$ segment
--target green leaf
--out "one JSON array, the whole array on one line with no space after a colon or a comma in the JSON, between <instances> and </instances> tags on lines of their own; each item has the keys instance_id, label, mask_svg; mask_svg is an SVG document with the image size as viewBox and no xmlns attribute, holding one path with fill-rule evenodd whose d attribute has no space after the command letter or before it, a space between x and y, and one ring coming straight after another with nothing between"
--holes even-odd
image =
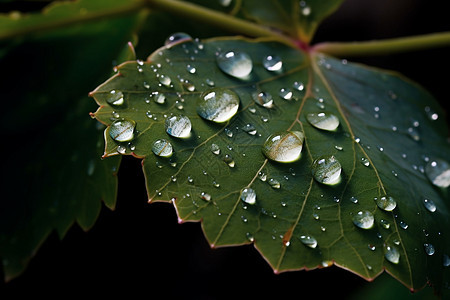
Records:
<instances>
[{"instance_id":1,"label":"green leaf","mask_svg":"<svg viewBox=\"0 0 450 300\"><path fill-rule=\"evenodd\" d=\"M111 73L111 64L122 52L133 31L139 23L140 17L135 14L86 23L82 21L68 28L55 27L37 35L21 36L6 43L1 58L0 67L6 76L2 80L5 87L1 126L5 141L3 151L5 176L2 180L3 197L0 201L0 251L5 279L10 280L24 271L30 259L51 232L55 230L61 238L75 222L86 231L93 226L100 212L103 203L112 210L116 204L117 182L116 175L120 161L120 157L109 160L100 160L103 144L102 127L95 124L88 115L96 106L87 98L87 92L95 86L99 78ZM62 5L51 10L53 17L80 16L80 1ZM36 27L48 20L45 15L37 14L28 18L36 20ZM96 6L92 0L88 6ZM2 32L6 33L6 27L2 27ZM82 10L81 15L90 11Z\"/></svg>"},{"instance_id":2,"label":"green leaf","mask_svg":"<svg viewBox=\"0 0 450 300\"><path fill-rule=\"evenodd\" d=\"M309 54L272 41L223 38L199 42L187 40L161 48L151 55L146 62L128 62L117 67L119 72L91 93L100 106L94 117L109 126L105 131L106 144L104 157L121 153L143 158L143 170L146 177L149 201L171 201L175 205L180 222L201 221L206 238L213 247L253 243L276 272L324 267L336 264L371 281L385 269L412 290L420 289L429 281L440 290L444 276L443 260L448 259L449 245L445 229L449 228L448 213L448 188L437 188L428 178L429 168L437 159L450 160L446 126L441 109L426 91L397 74L350 63L313 53ZM266 139L274 132L303 132L305 136L301 158L291 163L281 163L267 158L262 151ZM217 93L235 93L240 97L239 110L231 120L221 123L206 120L201 106L205 98L215 97L210 91ZM338 183L329 186L313 175L314 163L325 156L339 161L342 168ZM181 115L188 117L193 126L188 138L173 137L165 131L166 119ZM240 73L234 73L217 62L219 56L234 50L234 58L242 57ZM155 142L161 138L173 146L173 155L168 157L157 156L152 150ZM323 112L336 116L340 123L315 123L309 114ZM360 211L374 215L374 224L355 225ZM377 206L375 199L395 199L396 207ZM273 105L263 106L265 97L253 98L260 91L272 96ZM272 63L279 57L282 63L269 70L264 62L270 54ZM184 123L173 131L183 135L189 127ZM437 210L425 208L424 199L433 201ZM247 77L248 63L243 52L252 60L252 69ZM116 102L119 92L123 101ZM324 181L333 176L326 174ZM431 244L435 253L429 252Z\"/></svg>"}]
</instances>

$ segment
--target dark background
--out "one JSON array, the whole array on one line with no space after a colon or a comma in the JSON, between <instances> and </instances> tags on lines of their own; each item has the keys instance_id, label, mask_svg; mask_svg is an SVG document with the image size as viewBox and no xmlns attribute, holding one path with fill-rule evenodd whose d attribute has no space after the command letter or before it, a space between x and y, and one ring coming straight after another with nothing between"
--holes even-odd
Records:
<instances>
[{"instance_id":1,"label":"dark background","mask_svg":"<svg viewBox=\"0 0 450 300\"><path fill-rule=\"evenodd\" d=\"M275 275L269 266L252 246L211 249L203 236L199 223L178 224L175 211L171 205L159 203L148 205L144 181L139 160L124 156L119 174L119 190L116 211L104 208L95 226L86 233L75 224L61 242L54 232L41 247L23 275L6 284L0 283L0 299L17 299L29 295L65 298L69 296L112 295L124 292L127 298L137 296L147 298L219 299L269 296L277 298L332 297L350 298L360 292L367 298L371 294L363 289L373 285L349 272L333 267L319 270L292 272ZM317 32L314 43L324 41L347 41L389 38L450 30L448 11L434 2L423 0L372 0L368 1L348 0L339 11L324 22ZM349 59L388 69L396 70L426 87L448 111L448 72L450 68L449 47L417 52L379 57ZM374 281L383 283L390 282L387 275ZM401 288L404 297L410 295L406 288ZM138 48L138 53L147 50ZM394 296L394 291L386 295Z\"/></svg>"}]
</instances>

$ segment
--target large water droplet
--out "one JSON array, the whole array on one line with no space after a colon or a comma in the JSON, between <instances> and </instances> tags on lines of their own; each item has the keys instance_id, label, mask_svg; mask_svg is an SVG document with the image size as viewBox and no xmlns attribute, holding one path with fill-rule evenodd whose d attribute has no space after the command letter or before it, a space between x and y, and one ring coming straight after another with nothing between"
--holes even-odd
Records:
<instances>
[{"instance_id":1,"label":"large water droplet","mask_svg":"<svg viewBox=\"0 0 450 300\"><path fill-rule=\"evenodd\" d=\"M256 193L253 189L249 188L245 188L241 191L240 198L243 202L244 202L252 205L256 203Z\"/></svg>"},{"instance_id":2,"label":"large water droplet","mask_svg":"<svg viewBox=\"0 0 450 300\"><path fill-rule=\"evenodd\" d=\"M384 255L387 260L392 263L397 264L399 263L400 258L400 254L396 247L391 245L384 245Z\"/></svg>"},{"instance_id":3,"label":"large water droplet","mask_svg":"<svg viewBox=\"0 0 450 300\"><path fill-rule=\"evenodd\" d=\"M279 162L292 162L297 160L300 158L304 139L304 134L299 131L283 131L281 132L277 132L269 136L266 140L262 148L262 151L265 156L270 159Z\"/></svg>"},{"instance_id":4,"label":"large water droplet","mask_svg":"<svg viewBox=\"0 0 450 300\"><path fill-rule=\"evenodd\" d=\"M225 73L229 75L240 79L244 79L251 73L253 66L252 60L248 54L244 52L234 51L221 52L216 58L216 61L220 69Z\"/></svg>"},{"instance_id":5,"label":"large water droplet","mask_svg":"<svg viewBox=\"0 0 450 300\"><path fill-rule=\"evenodd\" d=\"M426 166L425 169L426 174L430 181L435 185L442 188L447 188L450 184L450 166L448 162L444 160L440 159L435 159L429 161Z\"/></svg>"},{"instance_id":6,"label":"large water droplet","mask_svg":"<svg viewBox=\"0 0 450 300\"><path fill-rule=\"evenodd\" d=\"M373 227L374 223L374 217L372 213L368 211L360 211L355 215L353 216L352 220L355 226L356 226L363 229L369 229Z\"/></svg>"},{"instance_id":7,"label":"large water droplet","mask_svg":"<svg viewBox=\"0 0 450 300\"><path fill-rule=\"evenodd\" d=\"M318 244L316 239L314 237L307 235L301 235L300 237L300 241L306 246L314 249L315 248L316 248Z\"/></svg>"},{"instance_id":8,"label":"large water droplet","mask_svg":"<svg viewBox=\"0 0 450 300\"><path fill-rule=\"evenodd\" d=\"M168 47L171 47L175 45L183 42L192 40L192 37L186 33L180 32L170 35L167 39L166 38L164 45Z\"/></svg>"},{"instance_id":9,"label":"large water droplet","mask_svg":"<svg viewBox=\"0 0 450 300\"><path fill-rule=\"evenodd\" d=\"M424 249L427 255L434 255L435 251L435 249L433 245L428 243L425 243L424 245Z\"/></svg>"},{"instance_id":10,"label":"large water droplet","mask_svg":"<svg viewBox=\"0 0 450 300\"><path fill-rule=\"evenodd\" d=\"M173 149L171 143L164 139L159 139L155 141L152 147L152 150L155 155L163 157L170 157L172 154L173 153Z\"/></svg>"},{"instance_id":11,"label":"large water droplet","mask_svg":"<svg viewBox=\"0 0 450 300\"><path fill-rule=\"evenodd\" d=\"M435 212L437 208L435 204L432 200L428 199L423 199L423 203L426 209L431 212Z\"/></svg>"},{"instance_id":12,"label":"large water droplet","mask_svg":"<svg viewBox=\"0 0 450 300\"><path fill-rule=\"evenodd\" d=\"M322 156L315 160L312 167L312 174L315 180L323 184L332 185L336 184L340 182L340 175L342 170L341 165L337 159L332 155L330 156Z\"/></svg>"},{"instance_id":13,"label":"large water droplet","mask_svg":"<svg viewBox=\"0 0 450 300\"><path fill-rule=\"evenodd\" d=\"M269 55L263 58L263 65L266 70L271 71L277 71L281 70L283 63L280 57L279 56L275 56Z\"/></svg>"},{"instance_id":14,"label":"large water droplet","mask_svg":"<svg viewBox=\"0 0 450 300\"><path fill-rule=\"evenodd\" d=\"M192 127L190 119L186 116L182 115L175 115L167 118L165 122L165 129L168 134L174 137L185 138L190 136L191 129Z\"/></svg>"},{"instance_id":15,"label":"large water droplet","mask_svg":"<svg viewBox=\"0 0 450 300\"><path fill-rule=\"evenodd\" d=\"M112 105L110 106L118 107L123 105L125 101L124 100L124 96L122 92L121 91L111 90L107 99L108 104Z\"/></svg>"},{"instance_id":16,"label":"large water droplet","mask_svg":"<svg viewBox=\"0 0 450 300\"><path fill-rule=\"evenodd\" d=\"M200 97L198 101L197 112L201 117L207 120L219 123L225 122L232 118L237 112L239 107L239 97L236 93L229 89L221 88L214 88L203 93Z\"/></svg>"},{"instance_id":17,"label":"large water droplet","mask_svg":"<svg viewBox=\"0 0 450 300\"><path fill-rule=\"evenodd\" d=\"M375 197L375 201L378 207L386 211L390 211L394 210L396 206L396 202L394 198L390 196L382 196L384 197L376 198Z\"/></svg>"},{"instance_id":18,"label":"large water droplet","mask_svg":"<svg viewBox=\"0 0 450 300\"><path fill-rule=\"evenodd\" d=\"M340 123L338 118L334 115L330 113L326 112L322 112L318 113L311 113L307 114L306 118L310 124L319 129L329 131L335 131L339 125Z\"/></svg>"},{"instance_id":19,"label":"large water droplet","mask_svg":"<svg viewBox=\"0 0 450 300\"><path fill-rule=\"evenodd\" d=\"M117 120L113 122L110 126L109 133L112 139L113 139L118 142L122 142L131 141L134 137L134 132L136 124L137 123L133 120L125 119L120 119L122 120Z\"/></svg>"},{"instance_id":20,"label":"large water droplet","mask_svg":"<svg viewBox=\"0 0 450 300\"><path fill-rule=\"evenodd\" d=\"M273 106L273 98L271 94L267 92L261 92L263 91L259 92L256 92L252 93L252 97L255 102L259 105L268 108L272 108Z\"/></svg>"}]
</instances>

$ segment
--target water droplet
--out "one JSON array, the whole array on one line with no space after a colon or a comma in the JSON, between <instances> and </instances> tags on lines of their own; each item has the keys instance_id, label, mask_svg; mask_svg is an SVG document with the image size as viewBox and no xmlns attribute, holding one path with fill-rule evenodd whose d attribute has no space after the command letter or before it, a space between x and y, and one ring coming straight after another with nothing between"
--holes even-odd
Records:
<instances>
[{"instance_id":1,"label":"water droplet","mask_svg":"<svg viewBox=\"0 0 450 300\"><path fill-rule=\"evenodd\" d=\"M394 198L390 196L385 196L378 198L374 198L374 199L378 207L386 211L390 211L394 210L396 206L396 202Z\"/></svg>"},{"instance_id":2,"label":"water droplet","mask_svg":"<svg viewBox=\"0 0 450 300\"><path fill-rule=\"evenodd\" d=\"M254 135L258 132L257 131L254 125L249 123L247 124L243 127L242 126L242 130L249 134L250 135Z\"/></svg>"},{"instance_id":3,"label":"water droplet","mask_svg":"<svg viewBox=\"0 0 450 300\"><path fill-rule=\"evenodd\" d=\"M407 130L408 133L411 138L415 141L420 141L420 135L418 129L414 127L409 127Z\"/></svg>"},{"instance_id":4,"label":"water droplet","mask_svg":"<svg viewBox=\"0 0 450 300\"><path fill-rule=\"evenodd\" d=\"M386 245L385 243L384 248L384 255L387 260L392 263L397 264L399 263L400 258L400 254L396 247L391 245Z\"/></svg>"},{"instance_id":5,"label":"water droplet","mask_svg":"<svg viewBox=\"0 0 450 300\"><path fill-rule=\"evenodd\" d=\"M266 70L271 71L277 71L281 70L283 63L280 57L279 56L275 56L269 55L263 58L263 65Z\"/></svg>"},{"instance_id":6,"label":"water droplet","mask_svg":"<svg viewBox=\"0 0 450 300\"><path fill-rule=\"evenodd\" d=\"M369 229L373 227L374 223L374 217L372 213L368 211L360 211L355 215L353 216L352 220L355 226L356 226L363 229Z\"/></svg>"},{"instance_id":7,"label":"water droplet","mask_svg":"<svg viewBox=\"0 0 450 300\"><path fill-rule=\"evenodd\" d=\"M287 100L291 100L293 95L292 91L288 88L281 88L279 92L279 96L284 99Z\"/></svg>"},{"instance_id":8,"label":"water droplet","mask_svg":"<svg viewBox=\"0 0 450 300\"><path fill-rule=\"evenodd\" d=\"M169 157L172 155L173 151L173 149L171 143L164 139L159 139L155 141L152 147L152 150L154 154L162 157Z\"/></svg>"},{"instance_id":9,"label":"water droplet","mask_svg":"<svg viewBox=\"0 0 450 300\"><path fill-rule=\"evenodd\" d=\"M334 115L330 113L326 112L321 112L319 113L311 113L307 114L306 118L310 124L319 129L329 131L335 131L339 125L339 119Z\"/></svg>"},{"instance_id":10,"label":"water droplet","mask_svg":"<svg viewBox=\"0 0 450 300\"><path fill-rule=\"evenodd\" d=\"M361 162L364 166L368 167L370 164L370 160L369 162L368 158L363 157L361 158Z\"/></svg>"},{"instance_id":11,"label":"water droplet","mask_svg":"<svg viewBox=\"0 0 450 300\"><path fill-rule=\"evenodd\" d=\"M216 144L212 143L214 144L211 144L211 152L216 155L219 155L221 151L220 147Z\"/></svg>"},{"instance_id":12,"label":"water droplet","mask_svg":"<svg viewBox=\"0 0 450 300\"><path fill-rule=\"evenodd\" d=\"M182 32L178 32L171 35L166 39L164 45L168 47L169 48L175 45L183 42L192 40L192 38L191 36L187 34Z\"/></svg>"},{"instance_id":13,"label":"water droplet","mask_svg":"<svg viewBox=\"0 0 450 300\"><path fill-rule=\"evenodd\" d=\"M341 165L337 159L333 156L322 156L314 161L312 168L312 174L314 177L314 179L320 183L331 185L336 184L340 182L340 175L342 170Z\"/></svg>"},{"instance_id":14,"label":"water droplet","mask_svg":"<svg viewBox=\"0 0 450 300\"><path fill-rule=\"evenodd\" d=\"M160 74L158 77L159 82L164 85L168 87L170 86L171 82L171 78L168 76Z\"/></svg>"},{"instance_id":15,"label":"water droplet","mask_svg":"<svg viewBox=\"0 0 450 300\"><path fill-rule=\"evenodd\" d=\"M449 267L450 265L450 257L446 254L444 254L443 257L443 266L445 267Z\"/></svg>"},{"instance_id":16,"label":"water droplet","mask_svg":"<svg viewBox=\"0 0 450 300\"><path fill-rule=\"evenodd\" d=\"M435 159L429 161L426 166L425 169L426 174L430 181L436 186L443 188L447 188L450 184L450 166L448 162L444 160L440 159Z\"/></svg>"},{"instance_id":17,"label":"water droplet","mask_svg":"<svg viewBox=\"0 0 450 300\"><path fill-rule=\"evenodd\" d=\"M282 131L270 135L266 140L262 148L262 151L265 156L270 159L279 162L292 162L297 160L300 158L303 145L304 138L304 134L299 131Z\"/></svg>"},{"instance_id":18,"label":"water droplet","mask_svg":"<svg viewBox=\"0 0 450 300\"><path fill-rule=\"evenodd\" d=\"M245 188L241 191L240 198L243 202L244 202L252 205L256 203L256 193L253 189L249 188Z\"/></svg>"},{"instance_id":19,"label":"water droplet","mask_svg":"<svg viewBox=\"0 0 450 300\"><path fill-rule=\"evenodd\" d=\"M432 110L429 106L426 106L425 108L425 112L430 120L432 121L436 121L439 117L439 115Z\"/></svg>"},{"instance_id":20,"label":"water droplet","mask_svg":"<svg viewBox=\"0 0 450 300\"><path fill-rule=\"evenodd\" d=\"M400 220L399 225L402 229L406 230L409 226L406 222L402 221L401 222Z\"/></svg>"},{"instance_id":21,"label":"water droplet","mask_svg":"<svg viewBox=\"0 0 450 300\"><path fill-rule=\"evenodd\" d=\"M334 148L339 151L342 151L343 149L343 147L341 146L335 145Z\"/></svg>"},{"instance_id":22,"label":"water droplet","mask_svg":"<svg viewBox=\"0 0 450 300\"><path fill-rule=\"evenodd\" d=\"M155 102L159 104L163 104L165 103L165 99L166 99L165 95L161 93L156 92L152 94L152 96Z\"/></svg>"},{"instance_id":23,"label":"water droplet","mask_svg":"<svg viewBox=\"0 0 450 300\"><path fill-rule=\"evenodd\" d=\"M386 229L389 229L390 227L390 223L387 221L383 219L381 219L380 222L381 226Z\"/></svg>"},{"instance_id":24,"label":"water droplet","mask_svg":"<svg viewBox=\"0 0 450 300\"><path fill-rule=\"evenodd\" d=\"M223 160L228 166L232 168L235 167L235 162L231 155L227 154L226 154L223 159Z\"/></svg>"},{"instance_id":25,"label":"water droplet","mask_svg":"<svg viewBox=\"0 0 450 300\"><path fill-rule=\"evenodd\" d=\"M251 73L253 66L252 60L248 54L244 52L234 51L229 51L225 52L222 52L215 58L219 68L225 73L236 78L244 79Z\"/></svg>"},{"instance_id":26,"label":"water droplet","mask_svg":"<svg viewBox=\"0 0 450 300\"><path fill-rule=\"evenodd\" d=\"M318 244L316 239L314 237L307 235L301 235L300 237L300 241L306 246L314 249L315 248L316 248Z\"/></svg>"},{"instance_id":27,"label":"water droplet","mask_svg":"<svg viewBox=\"0 0 450 300\"><path fill-rule=\"evenodd\" d=\"M189 64L186 66L186 70L191 74L195 74L197 70L196 70L195 66Z\"/></svg>"},{"instance_id":28,"label":"water droplet","mask_svg":"<svg viewBox=\"0 0 450 300\"><path fill-rule=\"evenodd\" d=\"M205 192L201 192L200 197L202 199L206 201L210 201L211 199L211 195Z\"/></svg>"},{"instance_id":29,"label":"water droplet","mask_svg":"<svg viewBox=\"0 0 450 300\"><path fill-rule=\"evenodd\" d=\"M265 181L267 180L267 175L262 171L261 170L258 174L259 179L264 182Z\"/></svg>"},{"instance_id":30,"label":"water droplet","mask_svg":"<svg viewBox=\"0 0 450 300\"><path fill-rule=\"evenodd\" d=\"M273 102L274 102L271 94L267 92L256 92L252 93L252 95L253 100L259 105L268 108L272 108L273 106Z\"/></svg>"},{"instance_id":31,"label":"water droplet","mask_svg":"<svg viewBox=\"0 0 450 300\"><path fill-rule=\"evenodd\" d=\"M431 212L435 212L437 208L435 204L432 200L428 199L423 199L423 203L426 209Z\"/></svg>"},{"instance_id":32,"label":"water droplet","mask_svg":"<svg viewBox=\"0 0 450 300\"><path fill-rule=\"evenodd\" d=\"M247 232L246 234L246 238L251 242L255 241L254 240L254 237L251 233Z\"/></svg>"},{"instance_id":33,"label":"water droplet","mask_svg":"<svg viewBox=\"0 0 450 300\"><path fill-rule=\"evenodd\" d=\"M352 196L350 199L351 202L355 204L359 203L358 202L358 199L356 197Z\"/></svg>"},{"instance_id":34,"label":"water droplet","mask_svg":"<svg viewBox=\"0 0 450 300\"><path fill-rule=\"evenodd\" d=\"M121 154L125 154L126 152L126 147L125 147L122 145L118 145L117 148L117 152Z\"/></svg>"},{"instance_id":35,"label":"water droplet","mask_svg":"<svg viewBox=\"0 0 450 300\"><path fill-rule=\"evenodd\" d=\"M208 78L206 79L205 80L206 84L211 87L214 87L215 86L215 82L212 80Z\"/></svg>"},{"instance_id":36,"label":"water droplet","mask_svg":"<svg viewBox=\"0 0 450 300\"><path fill-rule=\"evenodd\" d=\"M279 189L281 186L280 182L277 180L273 178L270 178L268 181L269 185L273 188L275 189Z\"/></svg>"},{"instance_id":37,"label":"water droplet","mask_svg":"<svg viewBox=\"0 0 450 300\"><path fill-rule=\"evenodd\" d=\"M304 89L304 84L301 82L297 82L297 81L293 83L293 88L299 91L303 91Z\"/></svg>"},{"instance_id":38,"label":"water droplet","mask_svg":"<svg viewBox=\"0 0 450 300\"><path fill-rule=\"evenodd\" d=\"M127 119L123 119L121 120L117 120L113 122L110 126L109 131L111 138L118 142L123 142L130 141L134 138L134 134L136 123L135 121Z\"/></svg>"},{"instance_id":39,"label":"water droplet","mask_svg":"<svg viewBox=\"0 0 450 300\"><path fill-rule=\"evenodd\" d=\"M239 98L237 94L231 90L222 88L214 88L210 90L203 93L200 97L197 108L197 113L203 118L207 120L219 123L225 122L232 118L237 112L239 107Z\"/></svg>"},{"instance_id":40,"label":"water droplet","mask_svg":"<svg viewBox=\"0 0 450 300\"><path fill-rule=\"evenodd\" d=\"M369 250L373 251L376 250L376 246L372 244L368 244L368 246Z\"/></svg>"},{"instance_id":41,"label":"water droplet","mask_svg":"<svg viewBox=\"0 0 450 300\"><path fill-rule=\"evenodd\" d=\"M424 245L424 249L427 255L432 256L430 255L434 255L435 251L435 249L433 245L428 243L425 243Z\"/></svg>"},{"instance_id":42,"label":"water droplet","mask_svg":"<svg viewBox=\"0 0 450 300\"><path fill-rule=\"evenodd\" d=\"M175 116L168 117L165 122L165 129L168 134L174 137L185 138L190 136L191 129L192 127L190 119L186 116L182 115L173 115Z\"/></svg>"},{"instance_id":43,"label":"water droplet","mask_svg":"<svg viewBox=\"0 0 450 300\"><path fill-rule=\"evenodd\" d=\"M124 96L122 92L121 91L111 90L109 94L109 96L107 100L108 104L115 107L122 106L124 103Z\"/></svg>"}]
</instances>

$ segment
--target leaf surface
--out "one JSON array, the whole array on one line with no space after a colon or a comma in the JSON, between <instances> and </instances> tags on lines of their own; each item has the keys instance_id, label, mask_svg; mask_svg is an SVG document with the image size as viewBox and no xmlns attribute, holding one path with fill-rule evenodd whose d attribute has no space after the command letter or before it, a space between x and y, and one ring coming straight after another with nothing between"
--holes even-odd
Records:
<instances>
[{"instance_id":1,"label":"leaf surface","mask_svg":"<svg viewBox=\"0 0 450 300\"><path fill-rule=\"evenodd\" d=\"M397 74L294 49L270 40L249 40L241 38L218 38L205 41L187 40L160 48L145 61L128 62L119 66L118 73L101 85L91 94L100 106L94 117L109 126L105 131L106 144L104 156L128 154L143 158L143 170L146 178L149 201L169 201L174 203L180 221L201 221L206 238L213 247L253 243L276 272L325 267L335 264L371 281L385 269L412 290L420 289L429 281L439 289L449 269L443 266L448 259L449 245L445 230L449 228L448 188L439 188L430 182L431 165L439 160L450 161L446 126L442 112L432 97L420 87ZM302 132L305 137L300 159L289 163L276 162L264 155L262 150L267 138L275 132ZM202 118L199 107L205 99L216 88L226 88L239 96L239 110L229 121L218 123ZM235 57L246 53L252 62L252 70L247 76L228 75L218 61L218 57L232 51ZM339 160L342 170L337 183L329 186L313 175L314 162L323 157ZM189 118L192 128L189 137L179 138L167 133L166 120L179 115ZM311 113L325 113L335 115L340 122L335 130L318 129L307 117ZM171 157L161 157L151 151L156 140L164 139L174 148ZM117 133L111 131L112 121L135 124L133 139L119 142L122 136L129 136L131 125ZM369 229L354 221L360 212L372 214L374 223ZM388 211L379 208L375 199L395 199L396 208ZM280 59L282 66L273 67L274 58ZM120 92L123 96L122 102L111 96ZM261 105L271 96L274 105ZM267 56L272 56L271 67L267 67ZM256 199L251 197L251 189L256 193ZM430 209L430 199L437 209ZM264 97L254 97L262 92L266 93ZM331 177L331 173L325 175L325 181ZM448 176L443 174L443 180L448 182Z\"/></svg>"}]
</instances>

